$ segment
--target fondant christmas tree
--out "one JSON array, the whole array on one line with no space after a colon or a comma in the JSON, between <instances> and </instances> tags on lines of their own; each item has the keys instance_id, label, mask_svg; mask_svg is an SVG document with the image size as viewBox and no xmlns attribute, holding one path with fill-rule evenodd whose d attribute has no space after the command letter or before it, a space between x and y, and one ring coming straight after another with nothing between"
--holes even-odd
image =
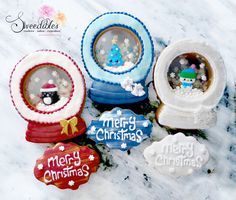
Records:
<instances>
[{"instance_id":1,"label":"fondant christmas tree","mask_svg":"<svg viewBox=\"0 0 236 200\"><path fill-rule=\"evenodd\" d=\"M107 60L106 65L111 67L116 66L123 66L124 63L122 58L122 54L120 52L120 47L117 45L118 37L119 36L115 35L112 40L112 46L110 52L109 52Z\"/></svg>"}]
</instances>

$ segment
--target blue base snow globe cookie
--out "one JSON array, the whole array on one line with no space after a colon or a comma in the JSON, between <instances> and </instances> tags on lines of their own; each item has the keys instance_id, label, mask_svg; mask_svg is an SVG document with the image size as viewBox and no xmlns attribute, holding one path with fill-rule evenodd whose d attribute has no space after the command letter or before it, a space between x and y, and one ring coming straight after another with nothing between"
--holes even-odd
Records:
<instances>
[{"instance_id":1,"label":"blue base snow globe cookie","mask_svg":"<svg viewBox=\"0 0 236 200\"><path fill-rule=\"evenodd\" d=\"M111 105L134 104L145 100L148 96L148 91L145 85L145 80L152 66L154 58L154 51L152 39L145 25L138 19L126 13L116 12L110 12L102 15L93 20L86 29L83 36L81 49L83 62L90 77L94 80L89 92L89 96L95 103Z\"/></svg>"}]
</instances>

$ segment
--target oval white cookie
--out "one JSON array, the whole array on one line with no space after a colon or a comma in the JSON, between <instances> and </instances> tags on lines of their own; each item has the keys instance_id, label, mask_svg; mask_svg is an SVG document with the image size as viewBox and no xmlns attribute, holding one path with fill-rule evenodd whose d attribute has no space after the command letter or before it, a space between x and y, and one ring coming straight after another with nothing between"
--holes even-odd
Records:
<instances>
[{"instance_id":1,"label":"oval white cookie","mask_svg":"<svg viewBox=\"0 0 236 200\"><path fill-rule=\"evenodd\" d=\"M198 142L194 137L190 136L186 136L182 133L178 133L174 135L169 135L162 140L158 142L154 142L148 147L144 151L144 156L149 166L153 167L158 170L162 174L169 175L175 177L184 176L192 174L195 170L200 169L209 159L209 153L205 145Z\"/></svg>"}]
</instances>

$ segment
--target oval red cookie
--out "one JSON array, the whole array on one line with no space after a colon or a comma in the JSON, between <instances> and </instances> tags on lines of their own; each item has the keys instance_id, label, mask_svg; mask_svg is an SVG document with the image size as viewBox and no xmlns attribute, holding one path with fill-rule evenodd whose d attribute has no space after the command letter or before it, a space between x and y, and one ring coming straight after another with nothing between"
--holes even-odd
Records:
<instances>
[{"instance_id":1,"label":"oval red cookie","mask_svg":"<svg viewBox=\"0 0 236 200\"><path fill-rule=\"evenodd\" d=\"M80 146L76 144L72 143L65 144L61 143L57 143L54 147L47 149L42 157L37 160L34 170L34 174L37 179L43 182L48 185L54 185L61 189L70 189L74 190L78 188L82 184L86 183L89 179L91 173L97 171L100 161L98 153L94 150L86 146Z\"/></svg>"}]
</instances>

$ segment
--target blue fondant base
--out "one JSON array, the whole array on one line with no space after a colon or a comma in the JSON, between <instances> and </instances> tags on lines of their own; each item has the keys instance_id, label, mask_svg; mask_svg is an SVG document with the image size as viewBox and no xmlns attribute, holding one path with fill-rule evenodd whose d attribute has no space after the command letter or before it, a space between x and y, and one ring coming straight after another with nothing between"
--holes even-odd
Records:
<instances>
[{"instance_id":1,"label":"blue fondant base","mask_svg":"<svg viewBox=\"0 0 236 200\"><path fill-rule=\"evenodd\" d=\"M148 99L148 90L146 86L141 82L141 83L144 87L145 93L144 95L140 97L132 95L131 92L126 91L119 85L113 85L106 83L95 81L94 81L89 91L89 96L91 99L93 101L100 104L110 104L114 105L129 104L136 103L145 100L147 97Z\"/></svg>"}]
</instances>

